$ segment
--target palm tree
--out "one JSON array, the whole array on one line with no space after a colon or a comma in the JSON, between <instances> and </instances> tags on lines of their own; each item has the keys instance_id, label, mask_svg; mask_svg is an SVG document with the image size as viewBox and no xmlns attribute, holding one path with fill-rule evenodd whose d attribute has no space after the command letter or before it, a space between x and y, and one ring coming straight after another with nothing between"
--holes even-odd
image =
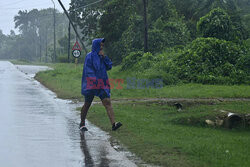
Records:
<instances>
[{"instance_id":1,"label":"palm tree","mask_svg":"<svg viewBox=\"0 0 250 167\"><path fill-rule=\"evenodd\" d=\"M17 14L14 18L15 26L15 28L19 28L19 31L23 34L27 33L28 32L29 20L29 15L27 11L27 10L22 11L20 10L19 9L18 16Z\"/></svg>"}]
</instances>

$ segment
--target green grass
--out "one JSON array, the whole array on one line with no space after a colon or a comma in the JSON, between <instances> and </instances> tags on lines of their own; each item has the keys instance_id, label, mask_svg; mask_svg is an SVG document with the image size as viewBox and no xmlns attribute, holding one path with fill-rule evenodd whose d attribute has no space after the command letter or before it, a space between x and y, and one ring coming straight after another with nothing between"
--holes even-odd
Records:
<instances>
[{"instance_id":1,"label":"green grass","mask_svg":"<svg viewBox=\"0 0 250 167\"><path fill-rule=\"evenodd\" d=\"M248 130L238 129L229 130L221 128L214 128L197 125L190 125L177 121L186 118L201 118L214 116L218 114L215 110L223 109L237 112L238 113L250 113L250 102L228 102L214 105L208 105L188 106L182 113L177 113L176 109L167 105L160 105L157 103L140 103L118 104L114 104L114 108L117 120L121 121L124 125L119 131L115 132L110 131L110 124L107 116L104 107L100 105L94 105L90 110L87 118L93 123L100 127L105 131L109 131L112 136L120 141L127 146L129 150L133 152L140 157L146 162L166 166L182 167L189 166L220 167L226 166L224 167L248 167L250 163L249 154L250 156L250 134Z\"/></svg>"},{"instance_id":2,"label":"green grass","mask_svg":"<svg viewBox=\"0 0 250 167\"><path fill-rule=\"evenodd\" d=\"M192 84L194 83L169 86L165 86L160 89L126 89L126 81L128 77L132 77L136 76L132 73L124 72L119 72L120 66L113 68L109 73L109 78L116 79L124 79L123 89L111 89L111 95L113 99L132 98L188 98L250 98L250 85L237 85L233 86L223 85L212 85ZM83 99L80 93L81 91L82 64L79 64L77 67L73 64L56 64L50 66L55 69L52 71L39 72L35 78L41 82L49 88L56 92L59 98L70 99L74 98L82 100ZM117 87L118 83L114 85Z\"/></svg>"},{"instance_id":3,"label":"green grass","mask_svg":"<svg viewBox=\"0 0 250 167\"><path fill-rule=\"evenodd\" d=\"M38 73L35 78L36 79L47 87L51 89L52 91L56 92L58 97L60 98L67 99L81 99L82 101L81 88L82 67L82 65L78 65L76 66L72 64L55 64L51 66L54 70L52 70L41 72Z\"/></svg>"}]
</instances>

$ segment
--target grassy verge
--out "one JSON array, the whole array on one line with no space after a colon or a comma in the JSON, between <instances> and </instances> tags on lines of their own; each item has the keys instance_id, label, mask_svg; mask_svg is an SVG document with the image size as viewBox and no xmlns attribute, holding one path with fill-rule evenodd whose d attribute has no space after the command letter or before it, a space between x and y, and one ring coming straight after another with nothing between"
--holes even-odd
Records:
<instances>
[{"instance_id":1,"label":"grassy verge","mask_svg":"<svg viewBox=\"0 0 250 167\"><path fill-rule=\"evenodd\" d=\"M81 93L81 85L82 69L82 65L74 66L76 65L70 64L54 64L52 66L54 70L52 70L41 72L38 73L35 78L36 79L44 85L56 93L59 98L68 99L77 99L81 100L83 99Z\"/></svg>"},{"instance_id":2,"label":"grassy verge","mask_svg":"<svg viewBox=\"0 0 250 167\"><path fill-rule=\"evenodd\" d=\"M49 66L53 66L53 64L51 63L37 62L30 62L26 61L14 60L9 60L12 64L19 65L34 65Z\"/></svg>"},{"instance_id":3,"label":"grassy verge","mask_svg":"<svg viewBox=\"0 0 250 167\"><path fill-rule=\"evenodd\" d=\"M119 71L120 67L114 67L109 73L109 78L116 79L124 79L125 83L122 85L124 89L111 89L112 99L131 98L221 98L250 98L250 85L237 85L233 86L223 85L215 85L189 84L185 84L169 86L165 86L160 89L126 89L126 81L128 77L133 77L134 75L130 73L124 72ZM56 64L51 66L55 69L52 71L39 72L35 78L41 82L49 88L56 92L59 98L70 99L74 98L82 100L81 91L81 83L82 69L82 65L75 66L74 64ZM118 83L114 85L117 87Z\"/></svg>"},{"instance_id":4,"label":"grassy verge","mask_svg":"<svg viewBox=\"0 0 250 167\"><path fill-rule=\"evenodd\" d=\"M177 167L194 166L217 167L217 166L244 167L248 167L250 163L249 155L250 151L250 135L247 130L239 129L228 130L221 128L213 128L198 124L186 124L186 122L182 122L183 118L197 118L195 119L214 116L218 114L215 110L221 109L233 111L240 113L250 113L250 102L226 102L213 105L206 105L190 106L180 113L177 112L175 108L167 105L160 105L157 103L140 103L118 104L114 104L114 109L117 117L124 125L119 131L115 132L110 131L110 125L104 107L100 105L94 105L90 110L88 117L89 120L106 131L109 131L112 136L120 141L127 146L129 150L135 153L148 163L151 163L166 166L173 166Z\"/></svg>"}]
</instances>

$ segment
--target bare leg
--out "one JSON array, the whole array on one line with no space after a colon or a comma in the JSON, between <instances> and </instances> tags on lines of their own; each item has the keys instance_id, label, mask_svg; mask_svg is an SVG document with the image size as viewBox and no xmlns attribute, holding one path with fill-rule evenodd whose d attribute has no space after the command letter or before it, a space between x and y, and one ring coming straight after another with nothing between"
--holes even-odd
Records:
<instances>
[{"instance_id":1,"label":"bare leg","mask_svg":"<svg viewBox=\"0 0 250 167\"><path fill-rule=\"evenodd\" d=\"M106 109L108 116L110 120L112 126L115 122L114 113L110 98L106 98L102 100L102 103Z\"/></svg>"},{"instance_id":2,"label":"bare leg","mask_svg":"<svg viewBox=\"0 0 250 167\"><path fill-rule=\"evenodd\" d=\"M85 120L89 109L91 105L91 103L87 102L85 102L81 110L81 121L80 125L82 126L85 125Z\"/></svg>"}]
</instances>

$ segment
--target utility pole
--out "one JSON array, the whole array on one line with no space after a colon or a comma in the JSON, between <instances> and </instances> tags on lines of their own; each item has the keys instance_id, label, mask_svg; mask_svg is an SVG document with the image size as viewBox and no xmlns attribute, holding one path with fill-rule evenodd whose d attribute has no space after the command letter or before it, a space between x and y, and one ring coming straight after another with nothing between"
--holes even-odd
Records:
<instances>
[{"instance_id":1,"label":"utility pole","mask_svg":"<svg viewBox=\"0 0 250 167\"><path fill-rule=\"evenodd\" d=\"M20 44L21 46L21 42L20 38L18 38L19 40L18 44L19 42L18 47L19 45L19 60L21 60L21 48Z\"/></svg>"},{"instance_id":2,"label":"utility pole","mask_svg":"<svg viewBox=\"0 0 250 167\"><path fill-rule=\"evenodd\" d=\"M39 49L40 63L42 60L41 61L42 57L42 41L41 34L39 34L39 44L40 48L39 46L40 51Z\"/></svg>"},{"instance_id":3,"label":"utility pole","mask_svg":"<svg viewBox=\"0 0 250 167\"><path fill-rule=\"evenodd\" d=\"M56 24L55 13L56 15L55 10L55 4L53 0L51 0L54 6L54 10L53 14L54 20L54 62L56 62L56 33L55 30L56 32L55 27Z\"/></svg>"},{"instance_id":4,"label":"utility pole","mask_svg":"<svg viewBox=\"0 0 250 167\"><path fill-rule=\"evenodd\" d=\"M85 46L78 32L77 31L77 30L74 25L71 19L70 18L68 13L61 1L62 0L58 0L59 3L63 9L65 13L68 18L71 25L72 26L74 31L75 31L75 33L80 41L84 50L86 53L87 55L88 51Z\"/></svg>"},{"instance_id":5,"label":"utility pole","mask_svg":"<svg viewBox=\"0 0 250 167\"><path fill-rule=\"evenodd\" d=\"M144 51L145 53L148 52L148 30L147 15L147 5L146 1L148 0L143 0L144 10Z\"/></svg>"},{"instance_id":6,"label":"utility pole","mask_svg":"<svg viewBox=\"0 0 250 167\"><path fill-rule=\"evenodd\" d=\"M48 36L47 38L48 34L47 36L47 30L48 28L46 24L46 31L45 29L46 33L45 40L46 42L45 46L46 50L46 54L45 61L47 64L48 60L48 51L47 47L48 43L48 38L47 40Z\"/></svg>"},{"instance_id":7,"label":"utility pole","mask_svg":"<svg viewBox=\"0 0 250 167\"><path fill-rule=\"evenodd\" d=\"M71 27L70 23L69 21L68 30L68 63L70 63L70 52L71 54L70 50L71 52L70 46L71 36L70 32L71 34L71 29L70 31Z\"/></svg>"}]
</instances>

